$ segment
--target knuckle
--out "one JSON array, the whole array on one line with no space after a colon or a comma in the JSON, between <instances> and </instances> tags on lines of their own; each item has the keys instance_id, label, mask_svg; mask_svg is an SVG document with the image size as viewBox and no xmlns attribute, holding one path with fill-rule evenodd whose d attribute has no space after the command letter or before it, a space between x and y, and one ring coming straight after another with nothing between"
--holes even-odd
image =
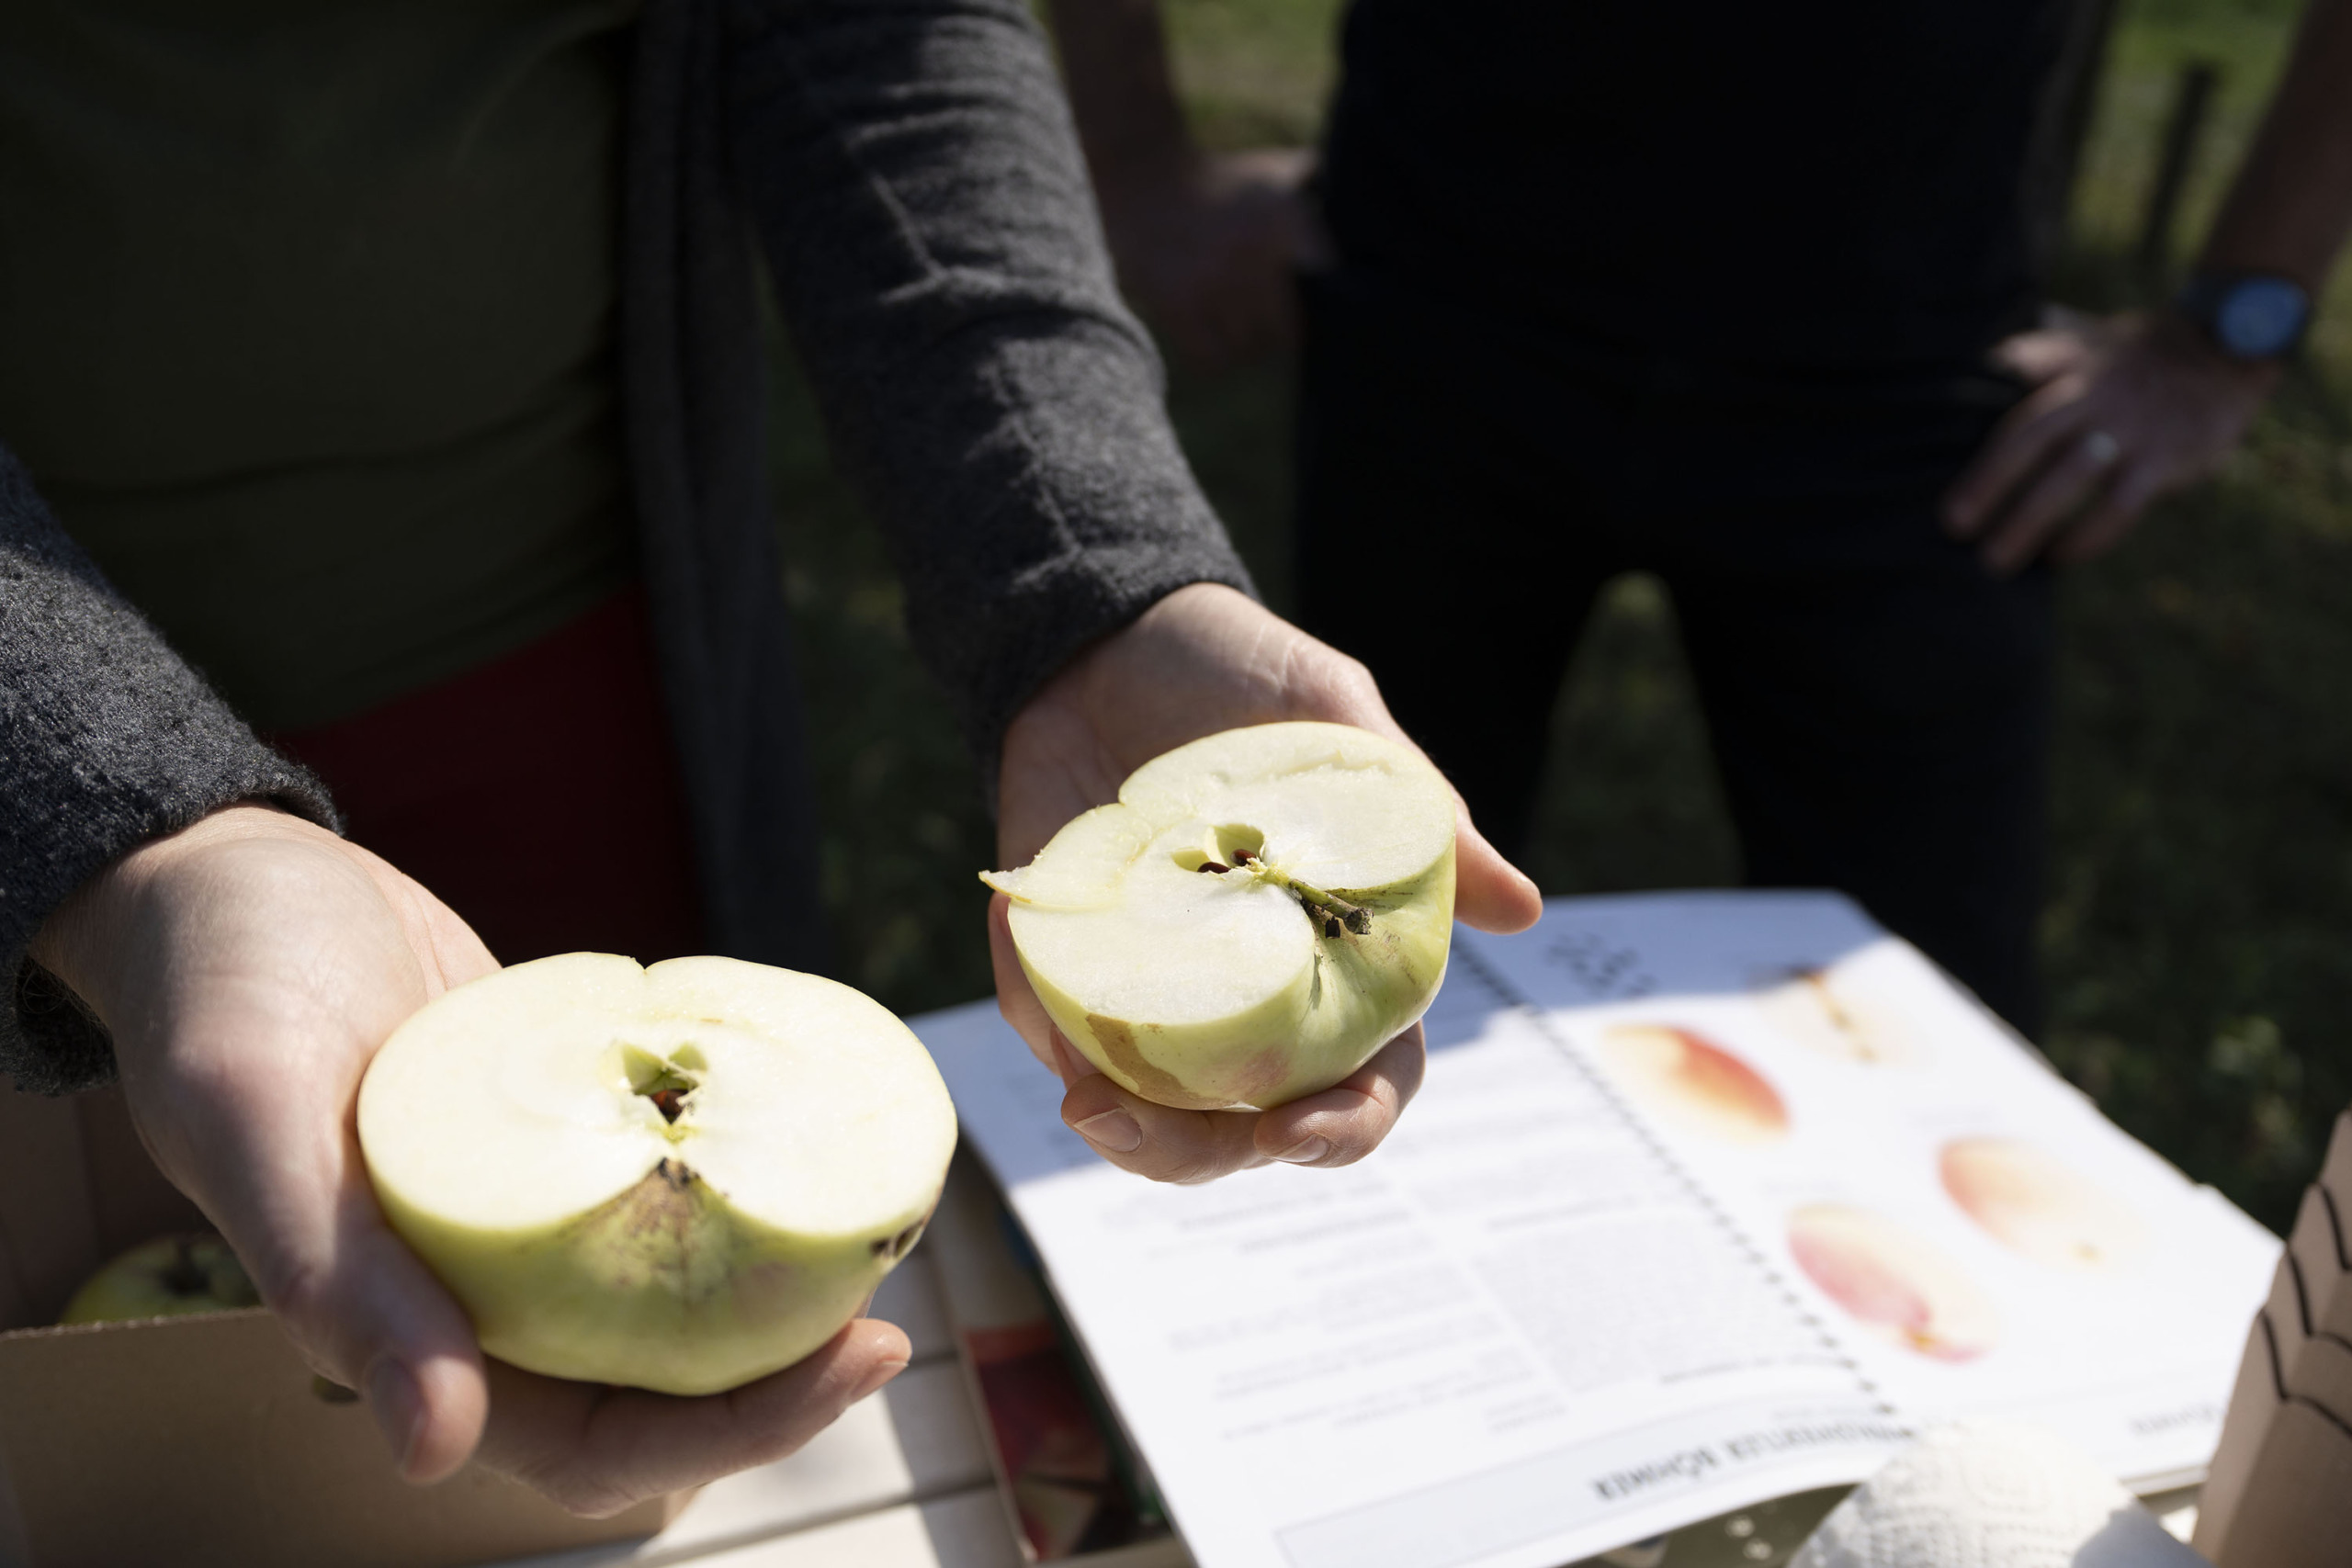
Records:
<instances>
[{"instance_id":1,"label":"knuckle","mask_svg":"<svg viewBox=\"0 0 2352 1568\"><path fill-rule=\"evenodd\" d=\"M301 1339L312 1338L320 1325L333 1319L336 1293L332 1275L315 1266L280 1261L270 1251L258 1251L251 1268L256 1290L274 1314Z\"/></svg>"},{"instance_id":2,"label":"knuckle","mask_svg":"<svg viewBox=\"0 0 2352 1568\"><path fill-rule=\"evenodd\" d=\"M1213 1182L1227 1173L1225 1163L1212 1157L1194 1156L1179 1158L1169 1163L1152 1179L1173 1185L1196 1186Z\"/></svg>"},{"instance_id":3,"label":"knuckle","mask_svg":"<svg viewBox=\"0 0 2352 1568\"><path fill-rule=\"evenodd\" d=\"M640 1500L633 1492L609 1483L571 1474L559 1474L531 1481L533 1485L567 1512L582 1518L605 1518L619 1513Z\"/></svg>"}]
</instances>

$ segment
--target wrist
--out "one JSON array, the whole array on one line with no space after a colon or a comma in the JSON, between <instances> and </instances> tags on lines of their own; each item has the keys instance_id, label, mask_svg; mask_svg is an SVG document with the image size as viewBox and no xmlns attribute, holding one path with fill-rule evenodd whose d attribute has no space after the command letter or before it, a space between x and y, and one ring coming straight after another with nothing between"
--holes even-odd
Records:
<instances>
[{"instance_id":1,"label":"wrist","mask_svg":"<svg viewBox=\"0 0 2352 1568\"><path fill-rule=\"evenodd\" d=\"M2201 266L2175 297L2168 313L2191 327L2216 355L2238 364L2278 364L2296 353L2312 318L2312 299L2302 282L2277 272Z\"/></svg>"},{"instance_id":2,"label":"wrist","mask_svg":"<svg viewBox=\"0 0 2352 1568\"><path fill-rule=\"evenodd\" d=\"M2223 353L2199 323L2174 308L2165 307L2144 318L2143 341L2165 358L2211 382L2234 385L2258 394L2267 393L2281 374L2283 362L2273 359L2245 359Z\"/></svg>"},{"instance_id":3,"label":"wrist","mask_svg":"<svg viewBox=\"0 0 2352 1568\"><path fill-rule=\"evenodd\" d=\"M114 994L122 954L132 949L146 895L187 867L207 848L234 840L323 831L268 803L243 802L216 809L189 826L141 842L90 875L49 915L27 946L28 957L60 982L110 1027L119 1010Z\"/></svg>"}]
</instances>

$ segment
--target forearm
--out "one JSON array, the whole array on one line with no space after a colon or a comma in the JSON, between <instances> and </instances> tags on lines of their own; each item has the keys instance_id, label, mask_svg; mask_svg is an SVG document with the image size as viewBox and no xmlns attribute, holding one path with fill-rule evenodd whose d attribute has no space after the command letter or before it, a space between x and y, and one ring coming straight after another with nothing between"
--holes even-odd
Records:
<instances>
[{"instance_id":1,"label":"forearm","mask_svg":"<svg viewBox=\"0 0 2352 1568\"><path fill-rule=\"evenodd\" d=\"M730 51L738 160L789 323L842 457L889 537L908 593L907 621L919 650L956 699L970 740L989 769L1004 724L1027 696L1078 649L1185 582L1249 581L1184 462L1160 405L1160 367L1148 339L1118 299L1068 117L1041 38L1016 0L833 0L767 11Z\"/></svg>"},{"instance_id":2,"label":"forearm","mask_svg":"<svg viewBox=\"0 0 2352 1568\"><path fill-rule=\"evenodd\" d=\"M0 450L0 1073L25 1088L54 1092L90 1086L112 1075L107 1042L90 1019L28 955L34 937L68 897L123 852L241 799L272 799L320 822L332 821L332 806L316 782L263 745L141 618L111 590L40 502L21 466Z\"/></svg>"},{"instance_id":3,"label":"forearm","mask_svg":"<svg viewBox=\"0 0 2352 1568\"><path fill-rule=\"evenodd\" d=\"M1049 10L1078 131L1097 186L1108 192L1183 176L1198 154L1175 89L1159 0L1051 0Z\"/></svg>"},{"instance_id":4,"label":"forearm","mask_svg":"<svg viewBox=\"0 0 2352 1568\"><path fill-rule=\"evenodd\" d=\"M2284 74L2254 143L2233 184L2200 257L2200 269L2212 273L2263 272L2288 276L2316 295L2352 226L2352 0L2312 0Z\"/></svg>"}]
</instances>

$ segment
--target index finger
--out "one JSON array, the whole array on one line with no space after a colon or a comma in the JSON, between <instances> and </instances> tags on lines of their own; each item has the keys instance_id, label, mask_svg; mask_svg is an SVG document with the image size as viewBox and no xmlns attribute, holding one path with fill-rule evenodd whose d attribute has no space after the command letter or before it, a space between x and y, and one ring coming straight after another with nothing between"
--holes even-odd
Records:
<instances>
[{"instance_id":1,"label":"index finger","mask_svg":"<svg viewBox=\"0 0 2352 1568\"><path fill-rule=\"evenodd\" d=\"M1949 531L1960 537L1973 537L1987 525L1996 511L2028 477L2044 465L2057 444L2075 436L2088 420L2081 378L2068 376L2046 384L2006 413L1966 468L1945 493L1943 511Z\"/></svg>"},{"instance_id":2,"label":"index finger","mask_svg":"<svg viewBox=\"0 0 2352 1568\"><path fill-rule=\"evenodd\" d=\"M1261 1113L1254 1135L1257 1149L1272 1157L1290 1163L1332 1168L1354 1163L1371 1153L1385 1138L1420 1086L1426 1065L1425 1032L1418 1021L1339 1085Z\"/></svg>"},{"instance_id":3,"label":"index finger","mask_svg":"<svg viewBox=\"0 0 2352 1568\"><path fill-rule=\"evenodd\" d=\"M1010 899L1001 892L991 896L989 912L990 957L1001 1014L1023 1040L1038 1061L1069 1083L1070 1075L1061 1066L1055 1043L1055 1028L1021 965L1010 925Z\"/></svg>"},{"instance_id":4,"label":"index finger","mask_svg":"<svg viewBox=\"0 0 2352 1568\"><path fill-rule=\"evenodd\" d=\"M790 1368L723 1393L688 1397L548 1378L490 1360L491 1419L477 1457L488 1467L534 1487L573 1513L603 1517L650 1497L694 1486L791 1454L904 1368L912 1353L903 1330L886 1323L863 1318L847 1325L819 1350Z\"/></svg>"}]
</instances>

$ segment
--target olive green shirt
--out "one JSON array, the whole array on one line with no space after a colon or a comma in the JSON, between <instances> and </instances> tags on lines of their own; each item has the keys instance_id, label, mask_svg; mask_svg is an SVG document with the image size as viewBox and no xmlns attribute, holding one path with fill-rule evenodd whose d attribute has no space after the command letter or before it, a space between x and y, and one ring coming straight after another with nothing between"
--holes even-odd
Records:
<instances>
[{"instance_id":1,"label":"olive green shirt","mask_svg":"<svg viewBox=\"0 0 2352 1568\"><path fill-rule=\"evenodd\" d=\"M119 588L260 728L290 728L344 716L515 649L616 590L632 570L615 361L622 49L636 0L6 0L0 4L0 441L17 450L64 524Z\"/></svg>"}]
</instances>

